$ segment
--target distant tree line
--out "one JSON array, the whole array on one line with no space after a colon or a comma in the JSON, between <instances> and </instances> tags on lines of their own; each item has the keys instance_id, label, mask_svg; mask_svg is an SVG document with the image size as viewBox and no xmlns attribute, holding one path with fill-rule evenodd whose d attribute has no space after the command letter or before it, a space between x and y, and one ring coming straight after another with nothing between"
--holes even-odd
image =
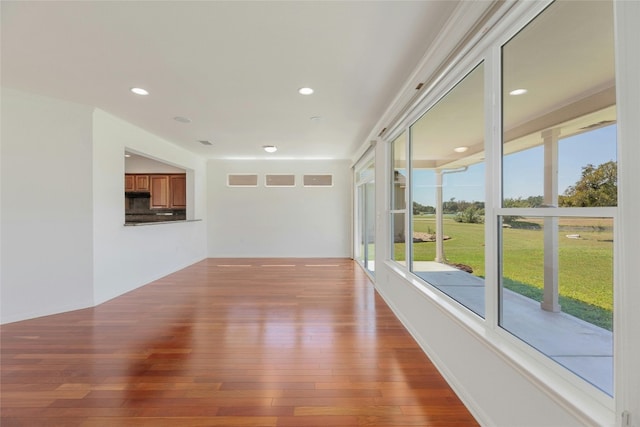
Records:
<instances>
[{"instance_id":1,"label":"distant tree line","mask_svg":"<svg viewBox=\"0 0 640 427\"><path fill-rule=\"evenodd\" d=\"M592 207L617 206L617 164L613 160L597 166L589 164L582 168L581 178L573 185L567 188L564 194L558 197L558 207ZM455 214L454 221L467 223L484 223L484 202L476 201L471 202L452 199L443 202L443 214ZM504 198L502 207L509 208L531 208L540 207L545 202L542 195L523 198ZM426 206L413 201L413 215L428 214L435 214L436 210L434 206ZM520 218L516 216L503 217L504 222L510 223Z\"/></svg>"},{"instance_id":2,"label":"distant tree line","mask_svg":"<svg viewBox=\"0 0 640 427\"><path fill-rule=\"evenodd\" d=\"M520 197L516 198L505 198L503 201L503 207L508 208L517 208L540 207L543 203L543 196L529 196L531 197L523 198Z\"/></svg>"},{"instance_id":3,"label":"distant tree line","mask_svg":"<svg viewBox=\"0 0 640 427\"><path fill-rule=\"evenodd\" d=\"M484 202L476 201L471 202L465 201L459 201L454 199L456 198L452 198L448 201L443 202L443 214L455 214L464 211L469 208L472 207L476 209L484 210ZM421 204L417 202L413 202L413 211L414 215L425 214L434 214L436 210L434 206L427 205L427 206Z\"/></svg>"},{"instance_id":4,"label":"distant tree line","mask_svg":"<svg viewBox=\"0 0 640 427\"><path fill-rule=\"evenodd\" d=\"M413 204L413 213L414 215L427 214L435 214L435 207L431 206L426 206L414 201Z\"/></svg>"}]
</instances>

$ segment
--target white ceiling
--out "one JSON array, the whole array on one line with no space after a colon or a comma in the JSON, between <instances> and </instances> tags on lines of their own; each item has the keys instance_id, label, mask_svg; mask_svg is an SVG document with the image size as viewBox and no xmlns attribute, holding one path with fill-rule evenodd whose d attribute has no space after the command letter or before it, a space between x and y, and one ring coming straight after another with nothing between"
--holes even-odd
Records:
<instances>
[{"instance_id":1,"label":"white ceiling","mask_svg":"<svg viewBox=\"0 0 640 427\"><path fill-rule=\"evenodd\" d=\"M94 106L126 120L187 149L210 158L269 157L260 147L273 144L280 150L274 155L287 158L348 158L363 143L459 2L449 1L232 1L175 1L159 2L137 1L45 2L1 1L1 32L2 85ZM134 86L146 88L151 94L143 98L128 92ZM297 90L306 85L317 91L311 96L298 95ZM172 119L179 115L193 120L188 125ZM210 140L213 146L202 146L197 140Z\"/></svg>"}]
</instances>

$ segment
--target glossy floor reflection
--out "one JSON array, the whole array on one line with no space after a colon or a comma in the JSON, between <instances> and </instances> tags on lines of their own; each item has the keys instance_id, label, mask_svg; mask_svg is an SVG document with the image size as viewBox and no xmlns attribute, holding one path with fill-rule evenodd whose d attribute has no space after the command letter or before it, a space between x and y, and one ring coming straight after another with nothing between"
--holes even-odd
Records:
<instances>
[{"instance_id":1,"label":"glossy floor reflection","mask_svg":"<svg viewBox=\"0 0 640 427\"><path fill-rule=\"evenodd\" d=\"M365 273L350 259L208 259L97 307L2 326L2 425L159 426L219 425L224 426L476 426L475 421L398 320L376 294Z\"/></svg>"}]
</instances>

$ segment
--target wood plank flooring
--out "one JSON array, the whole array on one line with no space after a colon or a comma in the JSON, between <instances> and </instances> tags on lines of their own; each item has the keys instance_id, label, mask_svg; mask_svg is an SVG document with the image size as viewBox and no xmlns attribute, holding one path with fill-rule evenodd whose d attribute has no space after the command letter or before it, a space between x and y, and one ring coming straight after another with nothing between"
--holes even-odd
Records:
<instances>
[{"instance_id":1,"label":"wood plank flooring","mask_svg":"<svg viewBox=\"0 0 640 427\"><path fill-rule=\"evenodd\" d=\"M345 259L208 259L94 308L9 324L1 327L1 426L224 426L469 426L478 425L412 338L373 289L369 279L353 261Z\"/></svg>"}]
</instances>

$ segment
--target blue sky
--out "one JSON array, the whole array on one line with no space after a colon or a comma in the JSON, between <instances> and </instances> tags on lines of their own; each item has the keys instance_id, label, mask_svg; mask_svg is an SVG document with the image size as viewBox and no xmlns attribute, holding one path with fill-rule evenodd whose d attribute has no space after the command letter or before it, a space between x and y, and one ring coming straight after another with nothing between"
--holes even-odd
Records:
<instances>
[{"instance_id":1,"label":"blue sky","mask_svg":"<svg viewBox=\"0 0 640 427\"><path fill-rule=\"evenodd\" d=\"M590 163L596 166L611 160L616 160L616 126L613 125L559 140L559 194L563 194L567 187L576 183L581 177L582 167ZM504 158L503 171L504 180L503 189L506 199L543 195L543 147L539 146L532 149L510 155ZM451 199L471 201L484 200L484 163L469 167L465 173L446 174L443 179L444 189L443 197L445 201ZM433 171L423 170L414 171L413 199L420 204L433 206L435 202L435 177Z\"/></svg>"}]
</instances>

